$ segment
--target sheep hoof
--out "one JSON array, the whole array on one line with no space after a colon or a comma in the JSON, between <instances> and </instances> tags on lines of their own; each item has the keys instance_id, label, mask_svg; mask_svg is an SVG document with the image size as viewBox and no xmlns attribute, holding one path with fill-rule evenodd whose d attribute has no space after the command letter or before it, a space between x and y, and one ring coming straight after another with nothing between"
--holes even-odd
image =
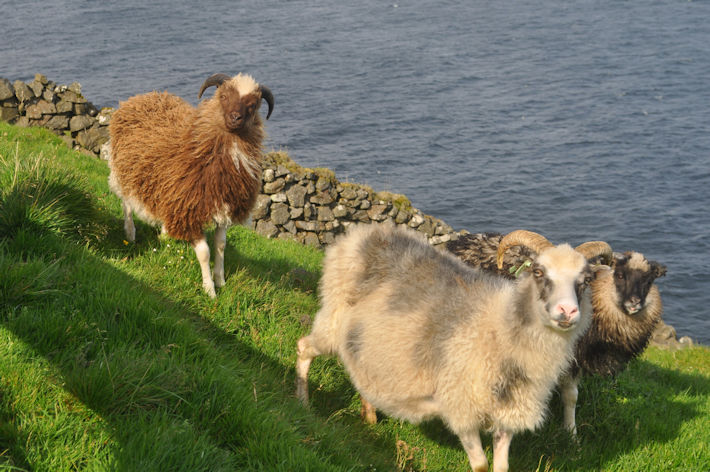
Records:
<instances>
[{"instance_id":1,"label":"sheep hoof","mask_svg":"<svg viewBox=\"0 0 710 472\"><path fill-rule=\"evenodd\" d=\"M212 286L206 287L208 286L205 286L203 287L205 291L210 298L215 299L216 297L216 292L214 287Z\"/></svg>"}]
</instances>

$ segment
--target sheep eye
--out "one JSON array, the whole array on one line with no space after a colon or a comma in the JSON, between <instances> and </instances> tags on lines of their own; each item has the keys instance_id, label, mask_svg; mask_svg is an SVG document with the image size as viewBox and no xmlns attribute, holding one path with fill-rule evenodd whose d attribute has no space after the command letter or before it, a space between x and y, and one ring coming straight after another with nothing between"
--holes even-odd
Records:
<instances>
[{"instance_id":1,"label":"sheep eye","mask_svg":"<svg viewBox=\"0 0 710 472\"><path fill-rule=\"evenodd\" d=\"M624 279L624 277L623 273L619 273L621 272L617 273L616 274L616 278L620 280Z\"/></svg>"},{"instance_id":2,"label":"sheep eye","mask_svg":"<svg viewBox=\"0 0 710 472\"><path fill-rule=\"evenodd\" d=\"M592 281L592 277L590 276L586 276L584 279L584 283L585 285L589 285Z\"/></svg>"},{"instance_id":3,"label":"sheep eye","mask_svg":"<svg viewBox=\"0 0 710 472\"><path fill-rule=\"evenodd\" d=\"M533 275L538 278L539 278L543 277L544 273L541 269L534 269L533 271Z\"/></svg>"}]
</instances>

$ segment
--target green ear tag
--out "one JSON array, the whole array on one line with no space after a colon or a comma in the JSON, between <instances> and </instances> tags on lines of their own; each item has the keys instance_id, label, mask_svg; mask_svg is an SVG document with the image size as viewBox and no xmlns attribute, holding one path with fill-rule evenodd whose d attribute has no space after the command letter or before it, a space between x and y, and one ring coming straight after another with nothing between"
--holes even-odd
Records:
<instances>
[{"instance_id":1,"label":"green ear tag","mask_svg":"<svg viewBox=\"0 0 710 472\"><path fill-rule=\"evenodd\" d=\"M520 274L522 272L527 268L531 266L531 260L527 260L518 267L514 266L510 267L509 272L514 275L516 279Z\"/></svg>"}]
</instances>

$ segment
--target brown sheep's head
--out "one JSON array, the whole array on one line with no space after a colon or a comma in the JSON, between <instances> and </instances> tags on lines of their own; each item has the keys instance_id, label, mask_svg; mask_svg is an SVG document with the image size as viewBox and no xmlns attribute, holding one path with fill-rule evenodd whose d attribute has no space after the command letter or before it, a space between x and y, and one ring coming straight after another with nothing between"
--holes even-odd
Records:
<instances>
[{"instance_id":1,"label":"brown sheep's head","mask_svg":"<svg viewBox=\"0 0 710 472\"><path fill-rule=\"evenodd\" d=\"M231 131L238 131L253 124L258 112L262 98L269 106L266 119L270 118L274 105L274 98L268 87L258 84L251 76L242 74L232 77L225 74L214 74L206 80L199 91L198 98L200 98L205 90L212 86L216 86L217 90L213 99L219 101L226 128Z\"/></svg>"},{"instance_id":2,"label":"brown sheep's head","mask_svg":"<svg viewBox=\"0 0 710 472\"><path fill-rule=\"evenodd\" d=\"M656 278L666 275L666 267L654 261L648 261L641 253L629 251L623 253L615 253L613 262L614 282L618 298L618 306L628 315L634 315L643 309L646 304L646 298Z\"/></svg>"}]
</instances>

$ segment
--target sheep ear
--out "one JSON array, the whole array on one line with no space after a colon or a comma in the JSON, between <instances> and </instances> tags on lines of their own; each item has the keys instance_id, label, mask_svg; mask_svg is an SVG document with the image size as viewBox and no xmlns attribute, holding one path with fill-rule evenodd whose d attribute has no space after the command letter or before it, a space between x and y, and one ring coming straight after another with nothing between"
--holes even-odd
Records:
<instances>
[{"instance_id":1,"label":"sheep ear","mask_svg":"<svg viewBox=\"0 0 710 472\"><path fill-rule=\"evenodd\" d=\"M259 87L262 99L266 101L268 105L268 110L266 118L268 120L273 110L274 106L274 98L272 93L269 88L261 84Z\"/></svg>"},{"instance_id":2,"label":"sheep ear","mask_svg":"<svg viewBox=\"0 0 710 472\"><path fill-rule=\"evenodd\" d=\"M221 85L226 81L232 78L226 74L218 73L209 77L202 85L198 94L198 98L200 98L205 90L211 86L215 86L219 87Z\"/></svg>"},{"instance_id":3,"label":"sheep ear","mask_svg":"<svg viewBox=\"0 0 710 472\"><path fill-rule=\"evenodd\" d=\"M667 271L667 267L664 265L654 261L650 261L650 263L652 271L656 278L660 277L665 276L665 275Z\"/></svg>"}]
</instances>

